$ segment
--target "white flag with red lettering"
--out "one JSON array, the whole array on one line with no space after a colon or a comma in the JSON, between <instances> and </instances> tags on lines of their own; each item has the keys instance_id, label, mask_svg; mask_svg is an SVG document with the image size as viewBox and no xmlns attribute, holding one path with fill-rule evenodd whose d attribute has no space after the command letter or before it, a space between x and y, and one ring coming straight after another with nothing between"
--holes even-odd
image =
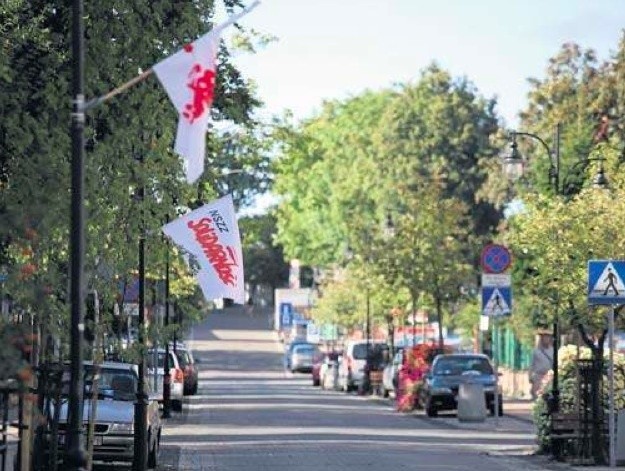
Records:
<instances>
[{"instance_id":1,"label":"white flag with red lettering","mask_svg":"<svg viewBox=\"0 0 625 471\"><path fill-rule=\"evenodd\" d=\"M210 115L210 109L213 101L216 78L216 61L221 35L224 29L235 22L258 5L260 1L256 1L236 15L232 16L225 22L216 26L209 32L192 43L185 45L183 49L156 64L153 69L179 113L179 118L174 150L184 158L186 178L191 184L203 174L206 142L206 132Z\"/></svg>"},{"instance_id":2,"label":"white flag with red lettering","mask_svg":"<svg viewBox=\"0 0 625 471\"><path fill-rule=\"evenodd\" d=\"M163 227L163 232L186 251L195 257L200 267L197 278L206 299L211 300L221 298L228 298L233 299L235 303L244 304L244 277L241 242L231 194L203 206L169 223Z\"/></svg>"}]
</instances>

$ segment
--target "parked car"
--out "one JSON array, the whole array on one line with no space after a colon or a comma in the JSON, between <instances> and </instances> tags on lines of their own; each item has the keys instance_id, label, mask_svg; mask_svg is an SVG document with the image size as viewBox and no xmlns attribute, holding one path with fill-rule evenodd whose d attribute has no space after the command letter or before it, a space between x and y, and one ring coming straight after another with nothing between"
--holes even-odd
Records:
<instances>
[{"instance_id":1,"label":"parked car","mask_svg":"<svg viewBox=\"0 0 625 471\"><path fill-rule=\"evenodd\" d=\"M301 343L294 346L291 352L290 359L290 370L293 372L311 372L313 365L313 357L318 353L318 349L317 345L306 343Z\"/></svg>"},{"instance_id":2,"label":"parked car","mask_svg":"<svg viewBox=\"0 0 625 471\"><path fill-rule=\"evenodd\" d=\"M100 367L97 382L97 393L93 442L93 461L98 462L119 462L132 463L134 455L134 414L138 381L137 366L133 364L114 362L104 362ZM162 427L158 404L149 384L145 384L149 399L147 410L148 467L155 468L157 464ZM85 362L85 386L86 394L83 412L83 419L86 426L90 418L92 401L89 397L95 392L94 383L94 366L89 362ZM66 400L62 405L59 414L58 451L62 462L66 439L68 410L68 404ZM65 393L68 393L69 371L66 376Z\"/></svg>"},{"instance_id":3,"label":"parked car","mask_svg":"<svg viewBox=\"0 0 625 471\"><path fill-rule=\"evenodd\" d=\"M177 347L175 351L180 366L183 370L184 378L183 395L193 395L197 394L198 388L198 371L191 350L185 346L181 347Z\"/></svg>"},{"instance_id":4,"label":"parked car","mask_svg":"<svg viewBox=\"0 0 625 471\"><path fill-rule=\"evenodd\" d=\"M383 373L383 379L382 392L384 397L388 397L390 392L395 392L397 388L399 371L403 363L403 348L398 348L392 360L385 367Z\"/></svg>"},{"instance_id":5,"label":"parked car","mask_svg":"<svg viewBox=\"0 0 625 471\"><path fill-rule=\"evenodd\" d=\"M313 386L320 386L322 383L322 370L325 364L326 370L329 363L335 361L339 354L338 352L333 351L331 352L318 353L313 359L312 374L312 382Z\"/></svg>"},{"instance_id":6,"label":"parked car","mask_svg":"<svg viewBox=\"0 0 625 471\"><path fill-rule=\"evenodd\" d=\"M184 392L184 371L180 364L177 356L174 352L173 347L169 347L169 354L170 382L170 398L172 410L178 412L182 411ZM165 348L159 348L157 349L149 349L147 353L147 361L148 375L147 382L150 382L157 396L159 403L163 402L164 369L165 357Z\"/></svg>"},{"instance_id":7,"label":"parked car","mask_svg":"<svg viewBox=\"0 0 625 471\"><path fill-rule=\"evenodd\" d=\"M345 345L343 357L339 370L339 387L344 391L348 392L358 387L362 383L364 376L367 354L367 340L356 340L358 341L349 340ZM384 342L369 340L369 352L371 353L373 349L377 348L388 351L388 345Z\"/></svg>"},{"instance_id":8,"label":"parked car","mask_svg":"<svg viewBox=\"0 0 625 471\"><path fill-rule=\"evenodd\" d=\"M468 380L482 384L484 389L486 404L492 416L495 412L495 374L489 359L486 355L478 354L441 354L436 357L429 372L425 375L425 379L419 392L419 399L429 417L435 417L441 410L457 410L457 397L460 384ZM499 408L498 414L503 416L503 403L501 390L498 390Z\"/></svg>"},{"instance_id":9,"label":"parked car","mask_svg":"<svg viewBox=\"0 0 625 471\"><path fill-rule=\"evenodd\" d=\"M306 341L302 340L298 340L290 343L285 347L284 360L284 367L287 371L292 369L292 357L294 348L299 345L308 345L317 348L317 346Z\"/></svg>"}]
</instances>

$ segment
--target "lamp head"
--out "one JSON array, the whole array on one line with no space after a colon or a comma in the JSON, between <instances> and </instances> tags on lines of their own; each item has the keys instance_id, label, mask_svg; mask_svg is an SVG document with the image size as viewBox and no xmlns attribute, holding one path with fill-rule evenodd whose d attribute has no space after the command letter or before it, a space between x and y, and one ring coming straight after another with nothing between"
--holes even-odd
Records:
<instances>
[{"instance_id":1,"label":"lamp head","mask_svg":"<svg viewBox=\"0 0 625 471\"><path fill-rule=\"evenodd\" d=\"M512 132L512 136L509 153L503 155L502 162L503 171L508 179L514 181L519 179L523 175L525 167L525 162L518 150L516 138L516 133Z\"/></svg>"},{"instance_id":2,"label":"lamp head","mask_svg":"<svg viewBox=\"0 0 625 471\"><path fill-rule=\"evenodd\" d=\"M608 182L607 178L604 171L603 166L601 166L592 181L592 185L594 188L603 189L607 189L609 185Z\"/></svg>"}]
</instances>

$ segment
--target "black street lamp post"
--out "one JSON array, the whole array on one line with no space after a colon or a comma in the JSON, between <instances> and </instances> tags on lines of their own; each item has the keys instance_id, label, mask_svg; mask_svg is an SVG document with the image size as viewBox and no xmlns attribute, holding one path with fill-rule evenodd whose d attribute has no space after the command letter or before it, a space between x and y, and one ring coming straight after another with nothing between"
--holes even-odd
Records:
<instances>
[{"instance_id":1,"label":"black street lamp post","mask_svg":"<svg viewBox=\"0 0 625 471\"><path fill-rule=\"evenodd\" d=\"M548 174L555 195L560 195L560 158L561 124L557 123L554 134L554 145L553 149L540 137L532 133L512 131L511 136L511 153L503 158L503 169L505 174L511 179L516 179L522 176L526 162L519 153L516 140L518 136L527 137L537 141L542 145L550 159L550 164ZM558 307L556 306L553 325L553 349L552 362L553 376L550 409L553 413L559 411L559 386L558 363L559 335ZM601 165L596 175L593 179L593 186L603 188L607 186L607 181L604 174L603 167Z\"/></svg>"},{"instance_id":2,"label":"black street lamp post","mask_svg":"<svg viewBox=\"0 0 625 471\"><path fill-rule=\"evenodd\" d=\"M143 208L141 208L142 217L139 239L139 264L138 268L139 284L139 297L138 301L139 315L138 341L141 352L138 367L138 380L136 398L134 413L134 448L133 471L145 471L147 468L147 416L148 396L146 392L145 377L146 370L145 351L146 342L145 317L145 241L146 237L145 226L143 219ZM142 180L138 189L138 199L143 206L145 194L145 190L142 173L141 178ZM142 171L144 159L142 154L139 156Z\"/></svg>"},{"instance_id":3,"label":"black street lamp post","mask_svg":"<svg viewBox=\"0 0 625 471\"><path fill-rule=\"evenodd\" d=\"M560 149L560 136L561 126L559 122L556 126L554 138L555 145L553 151L543 139L536 135L531 133L513 131L511 135L512 139L511 146L511 154L505 157L503 162L504 172L509 178L514 179L518 178L523 175L525 161L518 152L516 140L517 136L524 136L535 140L541 144L545 149L550 160L550 164L548 173L555 195L559 194ZM551 407L551 411L559 411L558 350L559 346L558 336L559 332L558 312L556 306L556 310L553 325L553 343L552 366L553 373Z\"/></svg>"},{"instance_id":4,"label":"black street lamp post","mask_svg":"<svg viewBox=\"0 0 625 471\"><path fill-rule=\"evenodd\" d=\"M84 135L85 113L84 84L84 37L83 0L72 0L72 46L73 68L73 100L71 118L71 135L72 149L71 172L71 239L70 288L71 310L70 372L68 414L68 471L83 471L87 463L87 456L84 450L82 428L83 380L82 370L83 354L84 302L85 298L83 269L84 265L84 158L85 148Z\"/></svg>"},{"instance_id":5,"label":"black street lamp post","mask_svg":"<svg viewBox=\"0 0 625 471\"><path fill-rule=\"evenodd\" d=\"M167 338L165 346L164 371L163 384L163 418L171 418L171 380L169 356L170 352L169 347L170 342ZM170 274L169 265L170 261L169 248L169 238L166 242L165 278L165 328L168 329L169 325L169 315L170 303L169 299L170 293ZM167 218L167 222L169 222L169 218Z\"/></svg>"}]
</instances>

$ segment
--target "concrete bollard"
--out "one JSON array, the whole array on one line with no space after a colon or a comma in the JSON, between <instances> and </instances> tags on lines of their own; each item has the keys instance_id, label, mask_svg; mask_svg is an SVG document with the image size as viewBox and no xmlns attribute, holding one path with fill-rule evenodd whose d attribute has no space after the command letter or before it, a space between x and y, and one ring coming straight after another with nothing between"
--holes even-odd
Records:
<instances>
[{"instance_id":1,"label":"concrete bollard","mask_svg":"<svg viewBox=\"0 0 625 471\"><path fill-rule=\"evenodd\" d=\"M484 389L482 384L471 382L465 382L460 384L457 400L458 400L458 411L457 416L459 421L466 422L483 422L486 420L487 412Z\"/></svg>"},{"instance_id":2,"label":"concrete bollard","mask_svg":"<svg viewBox=\"0 0 625 471\"><path fill-rule=\"evenodd\" d=\"M622 466L625 462L625 410L617 410L616 431L616 442L615 459L617 465Z\"/></svg>"}]
</instances>

